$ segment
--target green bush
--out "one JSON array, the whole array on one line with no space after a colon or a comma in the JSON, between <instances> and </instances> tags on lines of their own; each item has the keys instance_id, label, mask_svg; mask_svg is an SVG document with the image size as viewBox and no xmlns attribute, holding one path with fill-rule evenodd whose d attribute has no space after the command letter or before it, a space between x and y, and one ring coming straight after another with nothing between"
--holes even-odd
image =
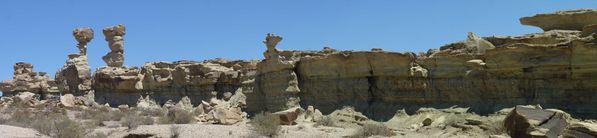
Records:
<instances>
[{"instance_id":1,"label":"green bush","mask_svg":"<svg viewBox=\"0 0 597 138\"><path fill-rule=\"evenodd\" d=\"M251 130L264 136L272 137L277 135L281 129L281 122L279 116L274 115L270 113L259 113L258 115L257 113L249 123L252 127L251 126Z\"/></svg>"}]
</instances>

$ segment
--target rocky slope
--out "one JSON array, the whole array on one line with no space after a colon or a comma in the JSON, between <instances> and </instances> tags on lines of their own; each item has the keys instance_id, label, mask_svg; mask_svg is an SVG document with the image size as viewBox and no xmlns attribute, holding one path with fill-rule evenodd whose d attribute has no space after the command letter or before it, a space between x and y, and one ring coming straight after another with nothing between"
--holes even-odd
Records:
<instances>
[{"instance_id":1,"label":"rocky slope","mask_svg":"<svg viewBox=\"0 0 597 138\"><path fill-rule=\"evenodd\" d=\"M521 104L540 104L548 108L559 108L578 117L595 118L597 108L592 107L597 103L597 80L593 79L597 74L597 42L595 33L597 29L597 10L572 10L521 18L521 24L541 27L545 32L515 36L476 37L474 33L469 33L465 40L443 46L438 49L432 49L425 53L399 52L389 52L375 47L370 51L340 51L327 47L320 51L287 51L275 49L277 45L283 38L269 33L263 43L269 48L264 54L265 59L260 61L250 60L237 60L231 61L220 59L201 61L149 62L141 67L128 67L124 65L124 42L125 28L123 24L105 28L103 32L111 50L103 59L107 66L99 67L91 76L87 62L85 45L94 37L89 35L90 29L76 29L73 34L79 43L80 53L71 55L65 66L57 73L55 81L41 73L32 72L32 65L25 63L15 64L15 80L1 82L2 91L8 94L27 92L43 95L62 93L86 93L95 92L95 100L101 104L108 103L113 106L123 104L134 105L141 96L148 96L161 104L187 96L197 105L213 97L222 98L242 92L247 96L247 112L252 113L263 111L280 111L299 106L304 107L312 106L320 110L324 115L346 106L353 106L357 110L376 120L390 120L397 109L405 109L409 113L413 113L420 107L433 107L444 108L456 105L468 108L472 111L484 114Z\"/></svg>"}]
</instances>

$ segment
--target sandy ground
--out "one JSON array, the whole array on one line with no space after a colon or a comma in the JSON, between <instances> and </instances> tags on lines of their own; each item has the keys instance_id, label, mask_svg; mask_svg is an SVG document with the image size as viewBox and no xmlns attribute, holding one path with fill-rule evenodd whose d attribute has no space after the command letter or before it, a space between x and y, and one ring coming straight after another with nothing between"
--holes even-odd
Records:
<instances>
[{"instance_id":1,"label":"sandy ground","mask_svg":"<svg viewBox=\"0 0 597 138\"><path fill-rule=\"evenodd\" d=\"M248 128L251 127L247 124L237 125L229 125L231 126L223 125L201 124L169 124L165 125L144 125L132 130L128 130L124 127L114 128L97 128L94 133L101 132L109 135L109 137L124 137L131 134L141 135L146 134L152 135L154 137L170 137L174 134L172 130L178 130L180 138L191 138L195 137L208 138L226 138L230 137L235 138L252 138L261 137ZM349 129L333 127L323 127L325 126L314 127L310 125L297 125L293 126L283 126L279 137L286 138L311 138L315 137L320 138L340 138L344 136L348 136L354 132L354 129ZM179 129L172 129L177 128Z\"/></svg>"},{"instance_id":2,"label":"sandy ground","mask_svg":"<svg viewBox=\"0 0 597 138\"><path fill-rule=\"evenodd\" d=\"M25 128L13 126L4 125L0 125L0 138L50 138L47 136L45 136L30 128Z\"/></svg>"}]
</instances>

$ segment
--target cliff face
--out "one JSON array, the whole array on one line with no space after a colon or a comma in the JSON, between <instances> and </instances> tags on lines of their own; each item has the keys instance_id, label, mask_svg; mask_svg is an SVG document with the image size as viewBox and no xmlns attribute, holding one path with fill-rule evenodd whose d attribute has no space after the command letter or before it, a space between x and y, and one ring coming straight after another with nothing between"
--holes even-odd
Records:
<instances>
[{"instance_id":1,"label":"cliff face","mask_svg":"<svg viewBox=\"0 0 597 138\"><path fill-rule=\"evenodd\" d=\"M260 61L248 60L237 60L231 61L220 59L201 61L149 62L141 67L124 67L124 24L103 29L112 52L104 58L108 66L98 68L91 79L84 74L89 74L86 60L78 60L71 65L78 68L69 70L70 62L61 71L58 87L71 89L59 89L63 93L88 92L88 81L91 81L96 100L100 103L109 103L114 106L122 104L134 105L141 96L148 96L160 103L188 96L195 105L214 97L221 98L242 92L247 98L247 111L253 113L264 111L279 111L299 106L304 107L312 106L327 114L344 106L354 106L356 110L378 120L388 120L399 109L405 108L408 113L414 111L420 107L432 107L443 108L456 105L470 108L477 113L488 113L496 110L521 104L540 104L545 107L562 109L579 117L595 118L597 101L597 46L597 23L596 10L573 10L522 18L521 23L543 28L546 32L514 36L477 37L474 33L469 33L465 40L443 46L438 49L432 49L425 53L397 52L390 52L375 48L370 51L338 51L327 47L320 51L287 51L275 49L277 45L283 38L269 33L263 43L269 48L264 53L265 59ZM38 78L44 74L31 73L32 64L18 63L15 67L15 80L1 82L2 90L8 93L31 91L38 93L57 92L51 79L35 80L28 77ZM74 33L82 50L79 55L84 55L84 45L93 38L82 33Z\"/></svg>"},{"instance_id":2,"label":"cliff face","mask_svg":"<svg viewBox=\"0 0 597 138\"><path fill-rule=\"evenodd\" d=\"M420 54L408 53L386 52L376 49L369 51L337 51L326 49L322 51L279 51L283 63L291 64L285 68L272 72L258 73L256 80L272 80L267 84L257 83L255 87L261 87L257 93L262 93L266 97L279 97L281 92L301 100L300 104L304 107L311 105L321 110L325 114L345 106L351 106L371 117L382 120L389 119L397 109L405 108L409 111L413 111L420 107L446 107L456 105L464 107L471 107L472 111L483 113L493 112L499 109L521 104L539 104L551 108L560 108L580 117L594 117L597 111L593 106L597 104L597 80L594 79L597 74L597 61L594 57L597 51L594 28L597 18L587 18L597 12L594 10L582 10L582 12L575 11L546 14L520 19L524 23L532 20L544 26L588 26L584 27L562 28L570 30L552 30L541 33L503 37L499 36L479 38L470 33L467 40L447 45L435 50ZM300 93L289 93L282 89L289 81L288 74L297 74ZM574 22L551 24L553 18L574 18ZM278 69L276 64L264 64L257 71ZM266 100L268 104L284 105L284 101L272 102L272 100ZM270 59L266 59L262 63L275 62ZM489 46L482 48L486 42ZM283 97L275 100L287 99Z\"/></svg>"},{"instance_id":3,"label":"cliff face","mask_svg":"<svg viewBox=\"0 0 597 138\"><path fill-rule=\"evenodd\" d=\"M230 92L235 94L240 87L240 92L251 93L256 61L237 61L213 60L200 62L192 61L164 62L152 62L146 63L142 68L129 68L123 67L119 68L107 67L101 68L96 71L94 80L94 84L96 100L100 103L109 103L112 105L118 105L123 104L134 105L141 96L148 95L157 102L162 104L170 100L179 100L185 96L189 97L193 104L200 104L202 100L207 101L214 96L223 98L224 93Z\"/></svg>"}]
</instances>

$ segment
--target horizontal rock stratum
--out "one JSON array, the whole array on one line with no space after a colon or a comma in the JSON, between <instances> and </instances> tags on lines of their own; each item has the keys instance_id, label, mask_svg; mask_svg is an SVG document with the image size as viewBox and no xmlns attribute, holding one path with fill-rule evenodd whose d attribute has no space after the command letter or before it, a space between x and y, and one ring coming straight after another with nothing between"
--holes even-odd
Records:
<instances>
[{"instance_id":1,"label":"horizontal rock stratum","mask_svg":"<svg viewBox=\"0 0 597 138\"><path fill-rule=\"evenodd\" d=\"M351 106L368 116L378 120L388 120L393 116L396 110L404 108L411 112L421 107L434 107L443 108L452 106L471 107L471 110L480 113L489 113L500 109L523 104L540 104L545 107L561 109L577 117L597 118L597 42L597 10L584 9L584 10L560 11L552 14L541 14L531 17L523 17L520 23L542 28L545 32L515 36L478 37L473 33L469 33L465 40L447 45L421 53L384 51L376 47L369 51L340 51L327 47L320 51L292 51L275 49L277 45L283 38L269 33L263 43L268 47L263 60L230 60L216 59L203 61L149 62L141 67L132 67L120 66L124 61L124 24L104 29L104 33L110 42L111 51L105 59L108 66L98 68L92 77L84 77L90 74L85 60L78 60L71 64L72 57L61 72L60 81L54 81L41 75L33 72L31 64L19 63L14 67L21 73L15 73L15 80L1 82L2 91L11 94L22 92L30 92L38 94L45 98L62 93L80 94L94 92L96 101L113 105L127 104L132 105L142 96L149 96L162 104L171 99L176 101L187 95L197 105L215 95L220 99L241 92L247 96L246 111L252 113L263 111L280 111L299 106L304 107L313 106L325 115L344 106ZM51 89L56 86L67 86L71 89ZM87 88L90 80L92 89Z\"/></svg>"}]
</instances>

